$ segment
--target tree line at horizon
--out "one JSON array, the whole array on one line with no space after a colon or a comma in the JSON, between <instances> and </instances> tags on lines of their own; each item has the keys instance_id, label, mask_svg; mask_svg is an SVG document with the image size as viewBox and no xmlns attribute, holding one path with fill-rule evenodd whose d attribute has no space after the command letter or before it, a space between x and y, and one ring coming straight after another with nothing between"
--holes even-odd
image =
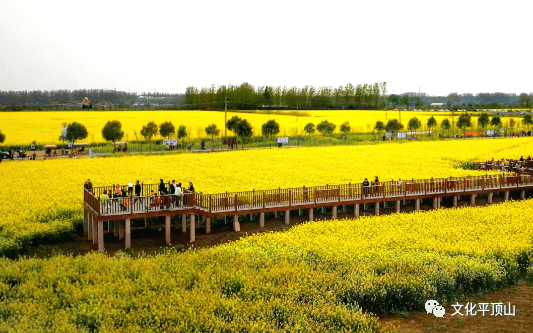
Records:
<instances>
[{"instance_id":1,"label":"tree line at horizon","mask_svg":"<svg viewBox=\"0 0 533 333\"><path fill-rule=\"evenodd\" d=\"M91 104L95 106L117 107L121 108L136 107L144 108L159 107L177 109L222 109L226 107L231 110L280 109L375 109L400 106L408 107L410 102L415 104L415 108L421 108L432 103L444 103L449 109L455 106L488 108L511 107L516 104L527 108L532 106L533 94L522 93L518 95L514 93L451 93L446 96L432 96L425 93L408 92L401 94L387 94L387 82L379 83L354 85L350 83L344 86L332 87L316 87L308 85L301 87L261 86L256 88L248 83L237 85L223 85L198 88L191 86L183 93L144 92L140 93L103 89L52 90L48 91L35 90L31 91L0 91L0 106L6 111L8 106L15 111L27 109L44 109L51 106L59 106L76 105L82 102L84 97L88 97Z\"/></svg>"}]
</instances>

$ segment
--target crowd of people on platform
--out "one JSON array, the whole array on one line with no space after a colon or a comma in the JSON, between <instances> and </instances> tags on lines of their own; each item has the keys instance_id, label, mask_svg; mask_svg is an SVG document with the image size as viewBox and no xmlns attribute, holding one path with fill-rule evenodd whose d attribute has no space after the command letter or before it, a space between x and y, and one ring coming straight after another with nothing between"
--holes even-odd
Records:
<instances>
[{"instance_id":1,"label":"crowd of people on platform","mask_svg":"<svg viewBox=\"0 0 533 333\"><path fill-rule=\"evenodd\" d=\"M527 164L532 161L532 159L530 155L526 158L523 157L525 156L521 156L519 160L510 159L506 159L502 158L501 160L495 160L493 157L492 160L487 162L487 165L505 167L511 167L509 168L517 167L521 167L525 164Z\"/></svg>"},{"instance_id":2,"label":"crowd of people on platform","mask_svg":"<svg viewBox=\"0 0 533 333\"><path fill-rule=\"evenodd\" d=\"M116 185L113 191L104 189L99 198L104 207L109 207L114 204L119 206L120 210L125 211L129 209L130 202L135 205L139 202L144 205L145 210L150 210L156 208L175 208L194 204L194 197L195 189L193 183L189 181L189 187L186 189L183 188L182 183L178 183L174 180L167 186L161 178L158 187L158 195L153 188L150 190L150 194L146 197L142 195L143 191L143 186L138 179L134 186L131 182L124 186ZM89 178L84 185L84 189L93 193L93 185ZM138 210L137 206L135 209Z\"/></svg>"}]
</instances>

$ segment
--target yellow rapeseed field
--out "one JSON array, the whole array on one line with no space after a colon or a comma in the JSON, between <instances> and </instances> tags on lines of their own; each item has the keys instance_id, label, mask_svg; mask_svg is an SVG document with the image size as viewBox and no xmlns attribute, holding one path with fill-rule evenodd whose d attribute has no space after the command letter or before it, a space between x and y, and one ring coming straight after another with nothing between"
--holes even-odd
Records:
<instances>
[{"instance_id":1,"label":"yellow rapeseed field","mask_svg":"<svg viewBox=\"0 0 533 333\"><path fill-rule=\"evenodd\" d=\"M206 137L205 127L213 123L223 132L225 123L224 112L206 111L72 111L54 112L1 112L0 117L0 131L6 135L5 145L28 145L35 140L39 145L52 144L61 142L59 138L63 123L79 122L86 126L88 133L88 138L83 141L94 142L103 142L101 131L106 122L114 119L119 120L125 133L124 141L142 140L140 133L141 127L151 121L161 124L166 121L171 121L177 129L179 125L186 125L189 138ZM311 116L298 117L291 115L244 113L228 112L228 120L235 115L249 120L254 129L254 135L261 135L261 125L271 119L275 119L280 125L280 135L290 135L304 134L303 129L306 124L310 122L316 125L323 120L327 120L337 125L337 133L341 124L348 120L354 132L370 132L374 127L375 123L379 120L385 123L387 119L400 119L407 129L409 118L416 117L422 122L423 129L425 129L428 117L434 116L439 124L445 118L451 119L451 114L447 112L425 112L401 111L401 117L398 111L303 111ZM507 126L510 118L506 117L502 120L503 126ZM520 118L515 118L518 127L520 123ZM473 122L478 123L474 116Z\"/></svg>"},{"instance_id":2,"label":"yellow rapeseed field","mask_svg":"<svg viewBox=\"0 0 533 333\"><path fill-rule=\"evenodd\" d=\"M81 256L55 256L49 259L0 260L0 330L10 332L80 332L84 331L125 332L378 332L378 319L371 314L398 313L402 311L423 311L426 300L433 299L444 305L454 302L464 293L495 290L525 277L531 278L532 269L533 205L528 201L510 202L481 208L473 207L335 221L313 222L297 226L286 232L256 235L209 249L176 253L172 251L152 257L134 258L121 254L111 257L97 253Z\"/></svg>"},{"instance_id":3,"label":"yellow rapeseed field","mask_svg":"<svg viewBox=\"0 0 533 333\"><path fill-rule=\"evenodd\" d=\"M378 332L378 319L371 314L423 311L425 301L430 298L447 305L464 293L493 290L525 278L533 280L533 247L533 206L529 200L482 207L473 207L335 221L320 221L303 224L287 232L258 235L208 249L178 253L173 251L153 256L133 257L120 253L112 257L95 253L75 257L56 255L48 259L25 258L14 260L0 258L0 331L15 332L295 332ZM33 161L10 161L0 163L0 253L15 256L32 244L59 242L70 234L74 224L81 222L82 183L89 177L96 186L140 180L146 183L175 179L179 182L193 181L197 190L205 193L359 182L365 177L379 176L381 180L475 175L481 173L458 168L459 164L474 160L529 155L533 149L533 138L398 143L392 142L371 145L255 150L218 153Z\"/></svg>"},{"instance_id":4,"label":"yellow rapeseed field","mask_svg":"<svg viewBox=\"0 0 533 333\"><path fill-rule=\"evenodd\" d=\"M360 182L366 177L379 176L381 180L460 176L481 174L477 171L458 169L457 165L464 161L519 156L533 151L533 139L529 138L494 139L441 142L381 143L375 145L252 150L205 154L182 154L158 156L129 156L118 158L72 159L1 162L0 217L0 253L19 248L28 242L58 235L61 230L68 232L72 225L71 218L75 216L79 220L84 181L89 177L95 186L123 184L137 180L146 183L158 183L160 178L184 183L193 182L197 191L215 193L284 187L293 187Z\"/></svg>"}]
</instances>

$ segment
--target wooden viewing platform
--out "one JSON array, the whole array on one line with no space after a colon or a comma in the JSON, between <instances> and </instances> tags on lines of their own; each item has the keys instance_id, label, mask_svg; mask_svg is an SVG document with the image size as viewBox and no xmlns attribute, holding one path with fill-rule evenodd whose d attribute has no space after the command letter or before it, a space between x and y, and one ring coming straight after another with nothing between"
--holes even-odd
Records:
<instances>
[{"instance_id":1,"label":"wooden viewing platform","mask_svg":"<svg viewBox=\"0 0 533 333\"><path fill-rule=\"evenodd\" d=\"M186 193L181 197L166 195L149 197L150 190L156 192L159 184L143 184L141 196L137 197L132 196L106 200L98 199L105 189L112 192L114 186L93 188L92 192L84 190L84 233L93 244L97 244L100 251L104 251L104 221L108 221L108 231L113 229L114 236L125 240L125 248L131 248L131 219L165 216L165 232L167 245L171 243L171 216L181 215L182 233L187 231L187 215L190 215L190 241L195 242L196 217L205 219L206 233L211 233L211 217L233 216L234 231L240 232L239 215L258 214L260 226L264 228L265 212L284 212L286 225L290 223L290 210L299 210L300 216L303 209L308 209L309 221L313 220L313 208L332 207L332 218L337 218L337 206L354 205L354 217L359 217L359 207L364 204L364 210L370 202L375 204L375 214L379 216L380 202L385 208L388 202L395 202L396 212L400 212L400 201L415 200L415 210L420 210L420 204L422 199L433 199L433 209L439 209L443 197L453 197L453 206L457 207L458 196L471 196L471 205L474 206L477 194L488 194L488 202L492 203L494 193L504 192L504 199L509 200L509 191L521 191L520 199L525 199L525 190L533 189L533 176L524 174L502 174L497 175L403 180L401 185L396 181L387 181L377 186L364 187L360 184L352 184L332 185L237 192L229 192L216 194Z\"/></svg>"}]
</instances>

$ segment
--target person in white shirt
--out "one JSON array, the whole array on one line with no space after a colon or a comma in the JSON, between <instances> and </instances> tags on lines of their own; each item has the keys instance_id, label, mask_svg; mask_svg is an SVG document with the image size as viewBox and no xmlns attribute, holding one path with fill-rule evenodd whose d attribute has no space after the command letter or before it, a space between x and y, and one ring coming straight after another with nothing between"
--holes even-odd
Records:
<instances>
[{"instance_id":1,"label":"person in white shirt","mask_svg":"<svg viewBox=\"0 0 533 333\"><path fill-rule=\"evenodd\" d=\"M175 192L177 205L178 207L182 205L181 204L183 194L181 186L182 186L181 183L177 183L179 184L175 187Z\"/></svg>"}]
</instances>

